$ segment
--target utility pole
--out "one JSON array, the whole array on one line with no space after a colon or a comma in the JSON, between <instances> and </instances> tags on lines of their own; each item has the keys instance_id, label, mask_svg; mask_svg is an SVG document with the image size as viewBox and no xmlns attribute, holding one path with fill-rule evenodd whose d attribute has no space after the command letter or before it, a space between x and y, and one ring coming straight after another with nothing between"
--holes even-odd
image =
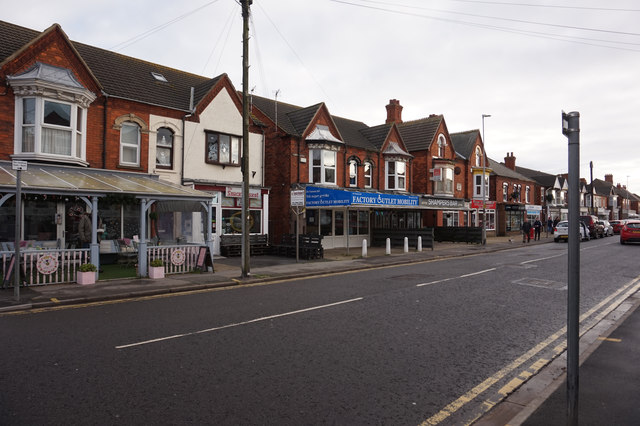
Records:
<instances>
[{"instance_id":1,"label":"utility pole","mask_svg":"<svg viewBox=\"0 0 640 426\"><path fill-rule=\"evenodd\" d=\"M568 285L567 318L567 426L578 426L579 365L579 303L580 281L580 252L579 248L581 236L579 229L579 217L580 213L579 196L579 172L580 165L579 158L580 154L579 139L579 112L562 113L562 132L568 139L568 143L569 219L568 242Z\"/></svg>"},{"instance_id":2,"label":"utility pole","mask_svg":"<svg viewBox=\"0 0 640 426\"><path fill-rule=\"evenodd\" d=\"M243 97L243 119L242 170L243 180L242 203L242 213L241 217L242 223L242 244L241 248L242 260L242 278L247 278L250 274L250 230L248 226L249 216L249 181L250 177L249 162L249 123L248 94L249 80L248 76L249 64L248 52L249 22L250 5L252 4L252 0L241 0L243 24L243 56L242 75Z\"/></svg>"}]
</instances>

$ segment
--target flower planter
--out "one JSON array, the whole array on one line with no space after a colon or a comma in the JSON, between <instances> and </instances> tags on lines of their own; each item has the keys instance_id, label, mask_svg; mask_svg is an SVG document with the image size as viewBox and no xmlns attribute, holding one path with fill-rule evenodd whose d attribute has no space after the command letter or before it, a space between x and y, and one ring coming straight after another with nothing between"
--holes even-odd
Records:
<instances>
[{"instance_id":1,"label":"flower planter","mask_svg":"<svg viewBox=\"0 0 640 426\"><path fill-rule=\"evenodd\" d=\"M95 271L83 272L78 271L77 274L77 283L83 285L95 284L96 273Z\"/></svg>"},{"instance_id":2,"label":"flower planter","mask_svg":"<svg viewBox=\"0 0 640 426\"><path fill-rule=\"evenodd\" d=\"M165 277L164 266L156 267L150 266L149 269L149 278L156 279L160 279Z\"/></svg>"}]
</instances>

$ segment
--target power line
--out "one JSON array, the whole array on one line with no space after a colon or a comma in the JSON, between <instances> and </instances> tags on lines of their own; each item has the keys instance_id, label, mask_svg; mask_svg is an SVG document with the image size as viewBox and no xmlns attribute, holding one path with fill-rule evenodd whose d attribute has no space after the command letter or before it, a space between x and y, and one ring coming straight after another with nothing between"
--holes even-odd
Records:
<instances>
[{"instance_id":1,"label":"power line","mask_svg":"<svg viewBox=\"0 0 640 426\"><path fill-rule=\"evenodd\" d=\"M448 1L477 4L485 4L505 6L530 7L539 8L546 8L565 9L578 10L601 11L628 12L640 12L640 9L627 9L617 8L595 7L576 6L554 5L523 3L513 3L493 1L471 0L450 0Z\"/></svg>"},{"instance_id":2,"label":"power line","mask_svg":"<svg viewBox=\"0 0 640 426\"><path fill-rule=\"evenodd\" d=\"M202 74L204 75L207 67L223 35L226 30L227 36L223 46L220 53L220 56L213 73L214 77L219 64L220 60L224 52L229 36L232 26L233 17L239 8L236 4L236 7L233 7L225 24L222 28L217 41L213 46L202 69Z\"/></svg>"},{"instance_id":3,"label":"power line","mask_svg":"<svg viewBox=\"0 0 640 426\"><path fill-rule=\"evenodd\" d=\"M512 18L507 18L474 14L462 12L458 12L414 6L401 5L385 2L370 0L361 0L362 2L386 5L387 6L398 6L406 8L442 13L446 13L486 19L492 19L534 25L546 26L559 28L606 33L621 35L640 36L640 33L636 33L602 29L565 25L523 20ZM362 4L354 3L350 1L342 0L330 0L330 1L343 4L359 7L383 11L417 17L421 17L431 19L457 22L462 23L468 23L464 21L454 21L449 19L400 11L396 10Z\"/></svg>"},{"instance_id":4,"label":"power line","mask_svg":"<svg viewBox=\"0 0 640 426\"><path fill-rule=\"evenodd\" d=\"M167 27L182 20L191 15L219 1L220 0L213 0L191 11L177 17L169 21L148 30L142 33L120 43L110 48L109 50L118 51L130 46Z\"/></svg>"},{"instance_id":5,"label":"power line","mask_svg":"<svg viewBox=\"0 0 640 426\"><path fill-rule=\"evenodd\" d=\"M562 35L539 32L529 30L517 29L492 25L426 15L406 12L390 9L372 6L364 5L343 0L330 0L330 1L347 5L402 15L445 22L491 30L514 33L527 36L554 40L586 45L605 48L637 52L640 50L611 45L611 44L628 45L640 45L639 43L624 42L573 36ZM640 34L626 33L628 35L636 35L640 36ZM552 24L546 24L538 23L540 25L554 25ZM526 23L536 24L536 23L524 21ZM599 44L594 42L605 43L610 44ZM595 43L589 43L590 40Z\"/></svg>"}]
</instances>

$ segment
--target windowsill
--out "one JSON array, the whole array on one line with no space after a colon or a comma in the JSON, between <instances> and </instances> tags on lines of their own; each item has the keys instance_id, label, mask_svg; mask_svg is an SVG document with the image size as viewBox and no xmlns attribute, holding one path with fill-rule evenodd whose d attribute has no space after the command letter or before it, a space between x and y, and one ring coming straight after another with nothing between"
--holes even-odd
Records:
<instances>
[{"instance_id":1,"label":"windowsill","mask_svg":"<svg viewBox=\"0 0 640 426\"><path fill-rule=\"evenodd\" d=\"M118 163L118 168L126 169L131 170L143 170L143 168L139 165L138 165L119 164Z\"/></svg>"}]
</instances>

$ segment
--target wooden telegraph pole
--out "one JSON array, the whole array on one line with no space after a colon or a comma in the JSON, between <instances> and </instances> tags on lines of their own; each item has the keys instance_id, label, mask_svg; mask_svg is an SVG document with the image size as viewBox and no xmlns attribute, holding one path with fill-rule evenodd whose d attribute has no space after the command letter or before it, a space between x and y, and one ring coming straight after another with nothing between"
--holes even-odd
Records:
<instances>
[{"instance_id":1,"label":"wooden telegraph pole","mask_svg":"<svg viewBox=\"0 0 640 426\"><path fill-rule=\"evenodd\" d=\"M248 72L249 67L248 50L249 26L249 10L253 0L241 0L243 24L243 70L242 74L243 108L243 119L242 170L243 180L242 203L242 244L241 248L242 260L242 278L247 278L250 274L250 230L248 226L249 214L249 178L250 174L249 165L249 128L248 89L249 85Z\"/></svg>"}]
</instances>

